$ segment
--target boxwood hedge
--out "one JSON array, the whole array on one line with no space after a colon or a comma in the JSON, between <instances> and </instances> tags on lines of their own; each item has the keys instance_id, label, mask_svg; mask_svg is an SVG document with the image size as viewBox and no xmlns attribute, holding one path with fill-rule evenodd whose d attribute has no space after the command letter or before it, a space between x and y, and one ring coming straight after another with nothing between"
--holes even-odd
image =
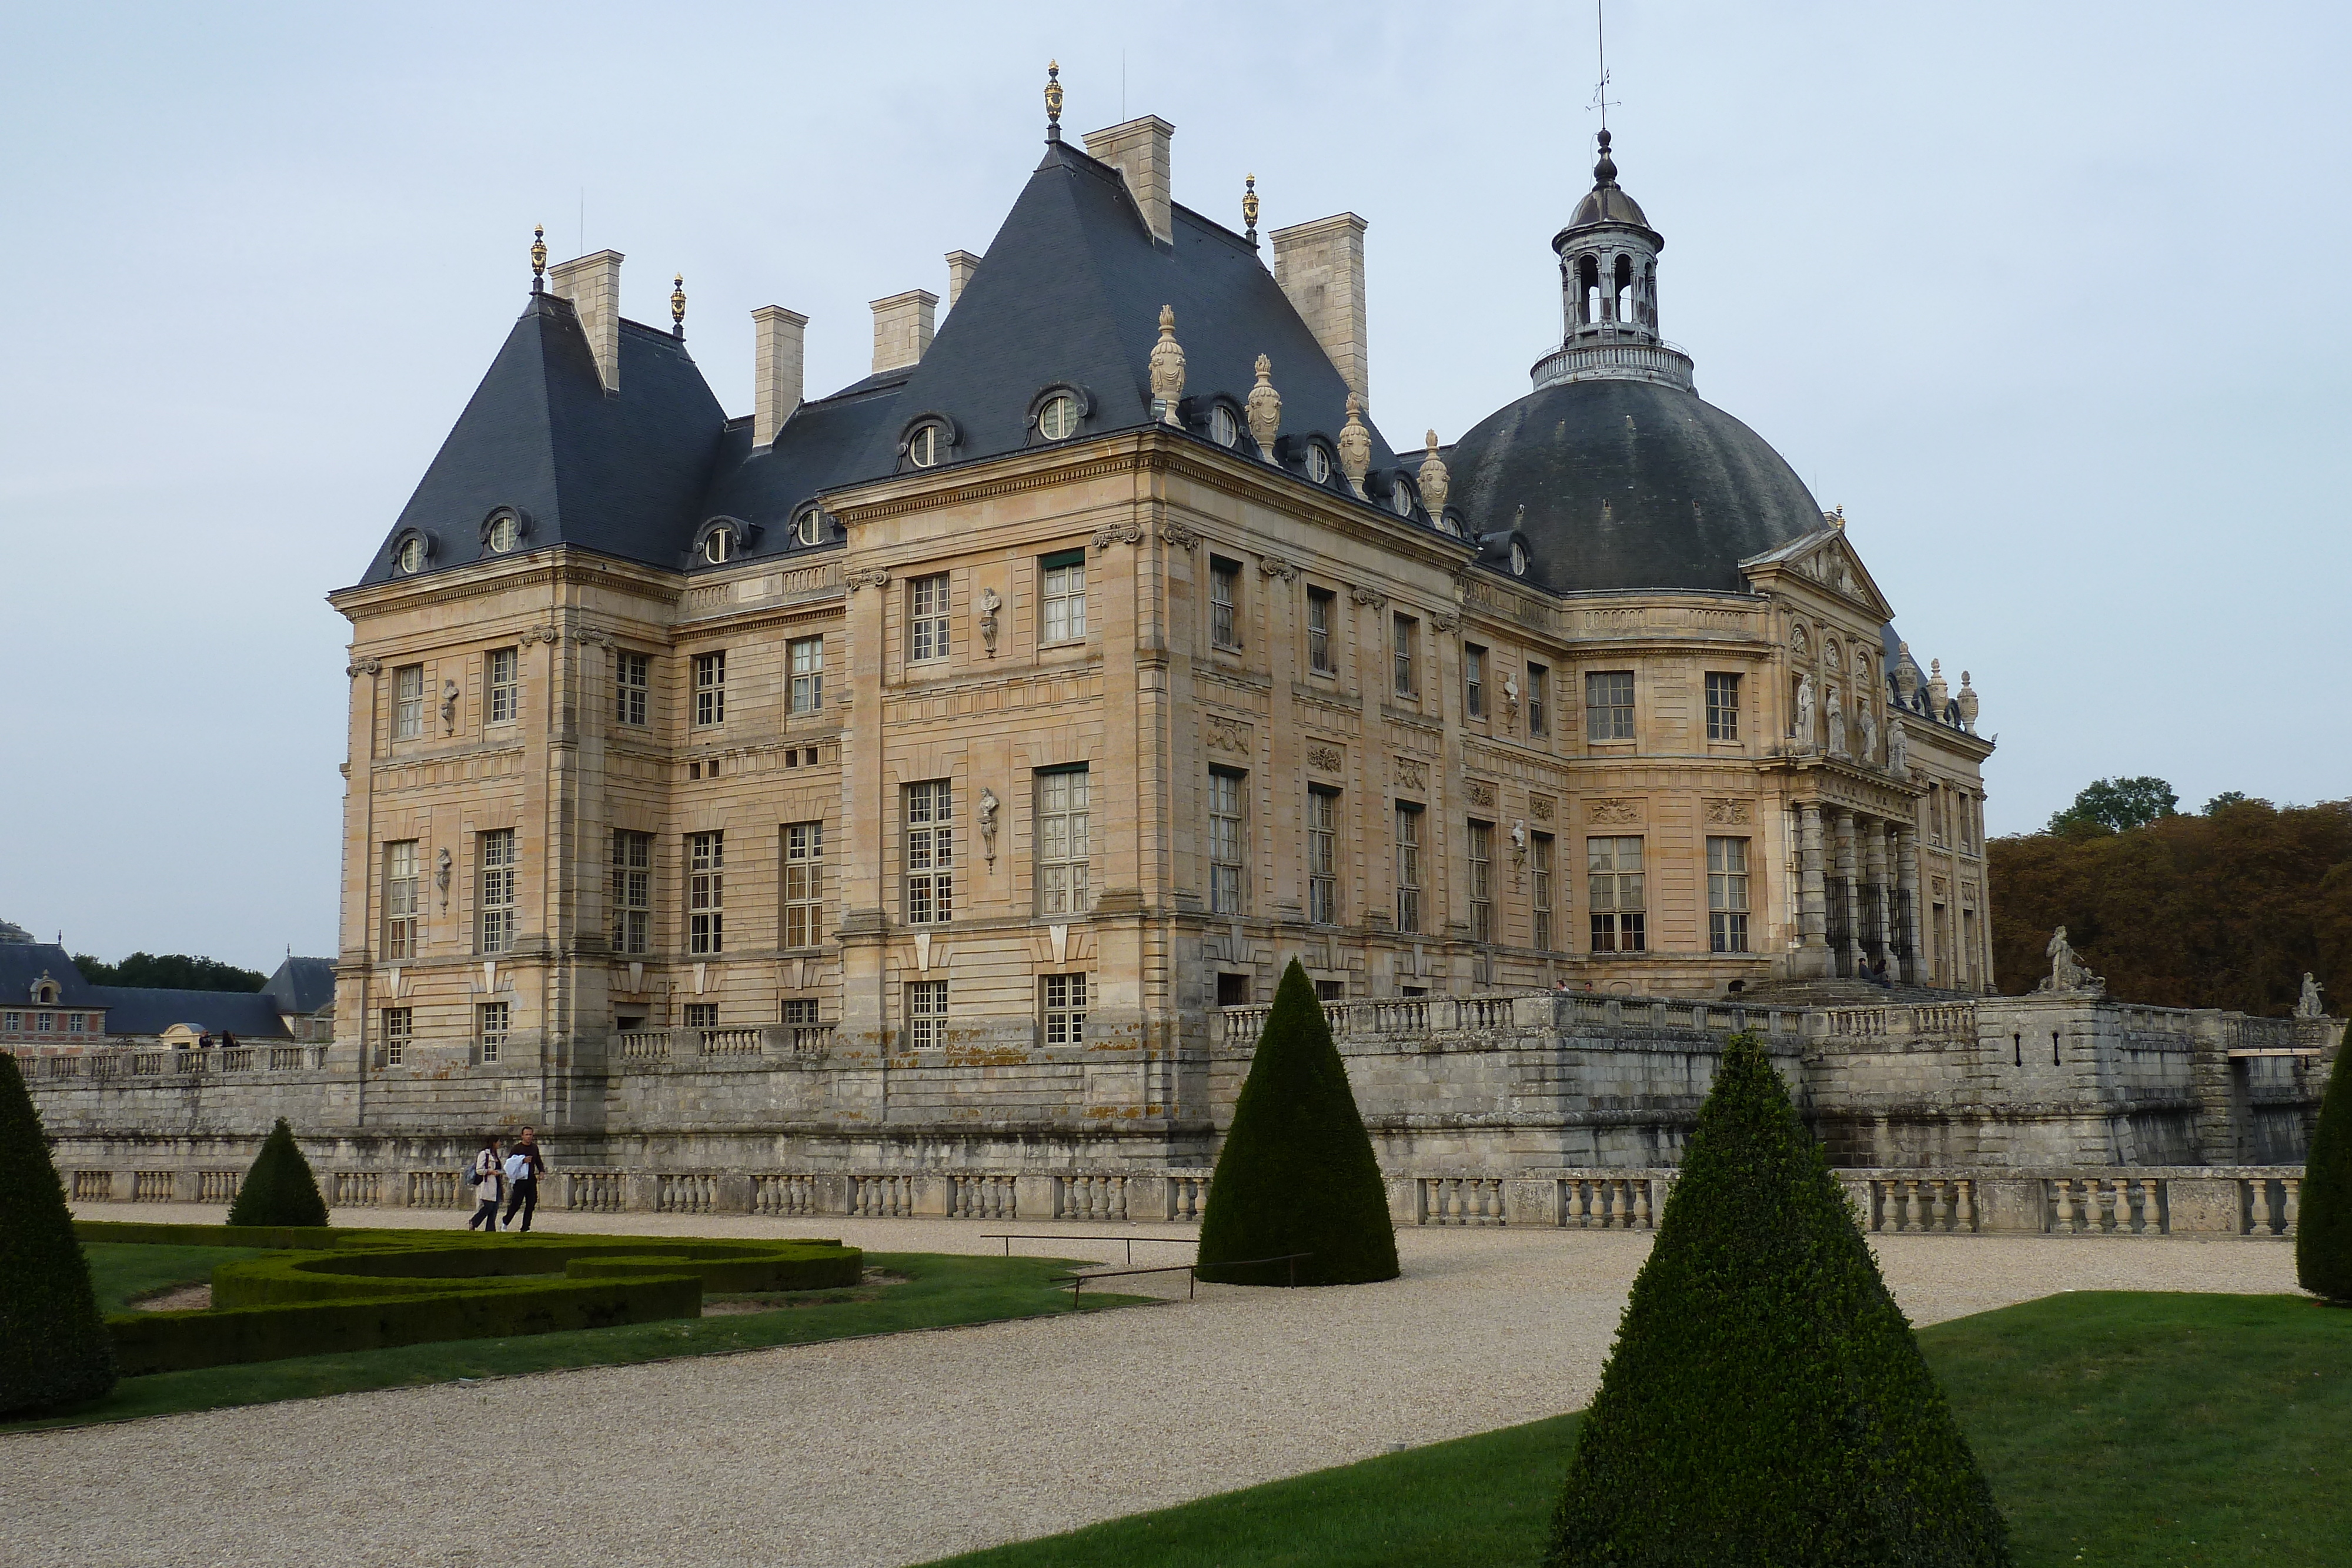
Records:
<instances>
[{"instance_id":1,"label":"boxwood hedge","mask_svg":"<svg viewBox=\"0 0 2352 1568\"><path fill-rule=\"evenodd\" d=\"M13 1056L0 1051L0 1417L102 1397L114 1386L117 1372L84 1258L38 1118Z\"/></svg>"}]
</instances>

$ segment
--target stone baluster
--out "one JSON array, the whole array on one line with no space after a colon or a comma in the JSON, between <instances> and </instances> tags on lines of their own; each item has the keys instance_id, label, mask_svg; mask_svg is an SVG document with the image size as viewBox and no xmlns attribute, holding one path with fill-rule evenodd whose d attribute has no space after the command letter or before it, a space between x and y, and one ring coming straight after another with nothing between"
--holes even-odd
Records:
<instances>
[{"instance_id":1,"label":"stone baluster","mask_svg":"<svg viewBox=\"0 0 2352 1568\"><path fill-rule=\"evenodd\" d=\"M2256 1177L2251 1183L2251 1204L2252 1221L2249 1234L2266 1236L2273 1234L2273 1216L2269 1179L2265 1177Z\"/></svg>"},{"instance_id":2,"label":"stone baluster","mask_svg":"<svg viewBox=\"0 0 2352 1568\"><path fill-rule=\"evenodd\" d=\"M1646 1230L1652 1228L1654 1217L1652 1203L1651 1183L1646 1179L1634 1182L1635 1193L1634 1228Z\"/></svg>"},{"instance_id":3,"label":"stone baluster","mask_svg":"<svg viewBox=\"0 0 2352 1568\"><path fill-rule=\"evenodd\" d=\"M2300 1177L2283 1177L2284 1197L2283 1234L2291 1237L2295 1234L2299 1217L2299 1197Z\"/></svg>"},{"instance_id":4,"label":"stone baluster","mask_svg":"<svg viewBox=\"0 0 2352 1568\"><path fill-rule=\"evenodd\" d=\"M2165 1228L2163 1207L2163 1187L2160 1178L2143 1178L2141 1183L2144 1227L2143 1233L2151 1236L2163 1234Z\"/></svg>"},{"instance_id":5,"label":"stone baluster","mask_svg":"<svg viewBox=\"0 0 2352 1568\"><path fill-rule=\"evenodd\" d=\"M1956 1181L1957 1193L1956 1230L1973 1234L1978 1228L1972 1179L1962 1177Z\"/></svg>"},{"instance_id":6,"label":"stone baluster","mask_svg":"<svg viewBox=\"0 0 2352 1568\"><path fill-rule=\"evenodd\" d=\"M2056 1234L2071 1234L2074 1230L2074 1201L2071 1179L2058 1178L2052 1183L2055 1212L2053 1228Z\"/></svg>"},{"instance_id":7,"label":"stone baluster","mask_svg":"<svg viewBox=\"0 0 2352 1568\"><path fill-rule=\"evenodd\" d=\"M1904 1229L1915 1233L1924 1229L1920 1201L1920 1181L1915 1177L1905 1181Z\"/></svg>"}]
</instances>

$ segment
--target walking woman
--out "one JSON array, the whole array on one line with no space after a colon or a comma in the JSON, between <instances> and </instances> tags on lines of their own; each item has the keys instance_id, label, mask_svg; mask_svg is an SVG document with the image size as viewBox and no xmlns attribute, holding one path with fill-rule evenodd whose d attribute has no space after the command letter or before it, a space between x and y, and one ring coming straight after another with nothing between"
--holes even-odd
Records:
<instances>
[{"instance_id":1,"label":"walking woman","mask_svg":"<svg viewBox=\"0 0 2352 1568\"><path fill-rule=\"evenodd\" d=\"M467 1228L471 1230L479 1226L488 1233L496 1231L503 1179L497 1138L493 1136L485 1139L483 1147L475 1156L471 1171L478 1200L477 1208Z\"/></svg>"}]
</instances>

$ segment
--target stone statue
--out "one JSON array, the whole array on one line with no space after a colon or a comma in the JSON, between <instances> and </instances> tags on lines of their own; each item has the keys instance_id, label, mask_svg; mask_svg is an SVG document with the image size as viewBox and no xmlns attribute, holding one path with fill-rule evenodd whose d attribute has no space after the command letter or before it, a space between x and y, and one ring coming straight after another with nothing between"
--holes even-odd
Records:
<instances>
[{"instance_id":1,"label":"stone statue","mask_svg":"<svg viewBox=\"0 0 2352 1568\"><path fill-rule=\"evenodd\" d=\"M1866 696L1858 701L1857 721L1860 728L1862 740L1860 757L1865 762L1874 761L1877 756L1879 738L1878 724L1871 703Z\"/></svg>"},{"instance_id":2,"label":"stone statue","mask_svg":"<svg viewBox=\"0 0 2352 1568\"><path fill-rule=\"evenodd\" d=\"M1507 727L1516 725L1520 699L1520 691L1515 673L1507 675L1502 687L1505 703Z\"/></svg>"},{"instance_id":3,"label":"stone statue","mask_svg":"<svg viewBox=\"0 0 2352 1568\"><path fill-rule=\"evenodd\" d=\"M1425 435L1425 455L1418 472L1418 482L1423 504L1433 524L1440 523L1450 487L1450 476L1446 466L1438 455L1438 439L1436 432L1430 428Z\"/></svg>"},{"instance_id":4,"label":"stone statue","mask_svg":"<svg viewBox=\"0 0 2352 1568\"><path fill-rule=\"evenodd\" d=\"M452 873L453 859L450 850L445 846L438 851L435 880L438 892L441 909L446 913Z\"/></svg>"},{"instance_id":5,"label":"stone statue","mask_svg":"<svg viewBox=\"0 0 2352 1568\"><path fill-rule=\"evenodd\" d=\"M1828 692L1825 712L1828 753L1833 756L1843 756L1848 754L1848 743L1842 693L1834 687Z\"/></svg>"},{"instance_id":6,"label":"stone statue","mask_svg":"<svg viewBox=\"0 0 2352 1568\"><path fill-rule=\"evenodd\" d=\"M1798 690L1794 736L1803 749L1811 749L1815 729L1816 690L1813 674L1808 673L1801 677Z\"/></svg>"},{"instance_id":7,"label":"stone statue","mask_svg":"<svg viewBox=\"0 0 2352 1568\"><path fill-rule=\"evenodd\" d=\"M2104 990L2104 981L2082 964L2068 940L2066 927L2059 925L2044 949L2051 961L2052 973L2036 987L2039 992Z\"/></svg>"},{"instance_id":8,"label":"stone statue","mask_svg":"<svg viewBox=\"0 0 2352 1568\"><path fill-rule=\"evenodd\" d=\"M2310 971L2303 975L2300 998L2294 1012L2295 1017L2303 1019L2320 1019L2326 1016L2321 996L2324 988Z\"/></svg>"},{"instance_id":9,"label":"stone statue","mask_svg":"<svg viewBox=\"0 0 2352 1568\"><path fill-rule=\"evenodd\" d=\"M1886 764L1889 770L1898 775L1907 775L1907 732L1902 720L1897 717L1891 719L1886 735Z\"/></svg>"},{"instance_id":10,"label":"stone statue","mask_svg":"<svg viewBox=\"0 0 2352 1568\"><path fill-rule=\"evenodd\" d=\"M1159 320L1159 340L1149 355L1148 369L1152 401L1160 407L1160 422L1171 425L1179 425L1178 406L1182 398L1186 377L1186 354L1174 338L1174 314L1171 306L1163 305Z\"/></svg>"},{"instance_id":11,"label":"stone statue","mask_svg":"<svg viewBox=\"0 0 2352 1568\"><path fill-rule=\"evenodd\" d=\"M985 652L990 657L995 654L998 631L997 613L1002 604L1001 597L992 589L984 588L980 596L977 606L979 613L978 626Z\"/></svg>"},{"instance_id":12,"label":"stone statue","mask_svg":"<svg viewBox=\"0 0 2352 1568\"><path fill-rule=\"evenodd\" d=\"M1371 454L1370 434L1361 420L1362 400L1351 391L1346 402L1346 421L1336 441L1340 468L1351 489L1359 498L1366 498L1365 479L1369 470Z\"/></svg>"},{"instance_id":13,"label":"stone statue","mask_svg":"<svg viewBox=\"0 0 2352 1568\"><path fill-rule=\"evenodd\" d=\"M455 680L446 680L445 684L440 705L440 714L446 735L454 734L457 706L460 692Z\"/></svg>"},{"instance_id":14,"label":"stone statue","mask_svg":"<svg viewBox=\"0 0 2352 1568\"><path fill-rule=\"evenodd\" d=\"M982 841L984 858L992 866L996 854L997 816L1001 803L991 789L983 787L978 804L979 827Z\"/></svg>"},{"instance_id":15,"label":"stone statue","mask_svg":"<svg viewBox=\"0 0 2352 1568\"><path fill-rule=\"evenodd\" d=\"M1270 382L1271 366L1269 357L1261 353L1255 363L1255 384L1246 399L1245 408L1248 429L1265 461L1274 462L1274 444L1280 431L1281 397Z\"/></svg>"}]
</instances>

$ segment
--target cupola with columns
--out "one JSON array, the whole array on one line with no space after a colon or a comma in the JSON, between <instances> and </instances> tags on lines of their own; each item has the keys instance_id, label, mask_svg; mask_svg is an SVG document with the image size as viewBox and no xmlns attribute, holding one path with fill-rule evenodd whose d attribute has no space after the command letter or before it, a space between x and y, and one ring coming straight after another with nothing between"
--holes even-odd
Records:
<instances>
[{"instance_id":1,"label":"cupola with columns","mask_svg":"<svg viewBox=\"0 0 2352 1568\"><path fill-rule=\"evenodd\" d=\"M1618 184L1610 131L1599 131L1593 185L1551 243L1561 271L1563 329L1560 347L1538 361L1531 372L1536 388L1576 381L1609 379L1646 380L1687 389L1692 385L1692 365L1686 354L1660 339L1656 262L1664 243L1638 205Z\"/></svg>"}]
</instances>

